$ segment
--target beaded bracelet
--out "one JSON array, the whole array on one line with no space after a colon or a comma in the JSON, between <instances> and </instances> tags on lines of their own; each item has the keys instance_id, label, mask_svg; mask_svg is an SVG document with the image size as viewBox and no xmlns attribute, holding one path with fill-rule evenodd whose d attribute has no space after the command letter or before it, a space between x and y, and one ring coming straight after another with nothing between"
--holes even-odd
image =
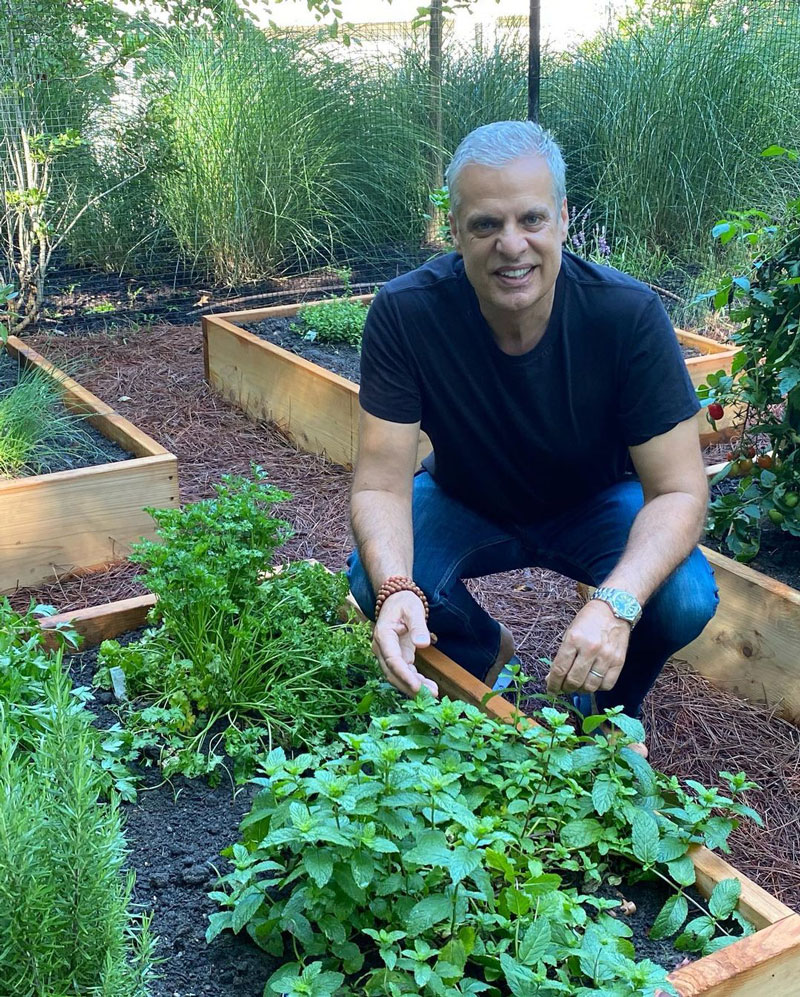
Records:
<instances>
[{"instance_id":1,"label":"beaded bracelet","mask_svg":"<svg viewBox=\"0 0 800 997\"><path fill-rule=\"evenodd\" d=\"M411 578L403 576L390 576L380 585L375 604L375 619L377 620L384 602L392 595L402 591L410 591L418 597L423 605L426 622L429 617L429 606L427 598L421 588Z\"/></svg>"}]
</instances>

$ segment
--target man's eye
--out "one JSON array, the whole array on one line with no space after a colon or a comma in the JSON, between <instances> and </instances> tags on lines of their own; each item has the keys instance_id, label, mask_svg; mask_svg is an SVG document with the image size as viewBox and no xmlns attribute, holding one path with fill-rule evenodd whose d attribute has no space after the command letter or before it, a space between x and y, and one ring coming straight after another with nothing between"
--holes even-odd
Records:
<instances>
[{"instance_id":1,"label":"man's eye","mask_svg":"<svg viewBox=\"0 0 800 997\"><path fill-rule=\"evenodd\" d=\"M536 225L540 224L542 220L542 216L537 214L532 214L525 217L525 223L528 225Z\"/></svg>"}]
</instances>

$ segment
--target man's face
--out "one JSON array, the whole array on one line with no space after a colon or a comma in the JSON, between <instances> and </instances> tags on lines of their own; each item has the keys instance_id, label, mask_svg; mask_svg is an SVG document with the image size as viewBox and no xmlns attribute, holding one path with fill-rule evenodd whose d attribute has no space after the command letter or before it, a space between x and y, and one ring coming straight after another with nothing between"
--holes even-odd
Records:
<instances>
[{"instance_id":1,"label":"man's face","mask_svg":"<svg viewBox=\"0 0 800 997\"><path fill-rule=\"evenodd\" d=\"M561 247L566 237L568 221L567 202L555 205L552 176L546 162L538 156L520 158L502 167L490 167L471 163L461 170L458 180L459 200L457 213L450 215L451 233L457 250L462 254L467 276L475 290L484 314L489 321L548 320L552 305L554 285L561 265Z\"/></svg>"}]
</instances>

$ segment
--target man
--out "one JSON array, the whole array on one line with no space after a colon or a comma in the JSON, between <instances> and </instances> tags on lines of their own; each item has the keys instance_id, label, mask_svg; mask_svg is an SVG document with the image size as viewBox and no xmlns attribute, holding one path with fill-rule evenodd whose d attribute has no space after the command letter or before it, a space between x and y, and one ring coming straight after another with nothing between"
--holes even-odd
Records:
<instances>
[{"instance_id":1,"label":"man","mask_svg":"<svg viewBox=\"0 0 800 997\"><path fill-rule=\"evenodd\" d=\"M461 579L534 565L548 567L599 588L570 624L549 671L548 690L570 695L585 713L594 695L599 709L621 704L634 717L667 658L697 636L716 610L717 596L712 571L696 546L705 520L707 488L694 417L699 407L671 325L657 296L648 287L610 268L591 264L562 251L568 225L563 158L551 135L532 122L499 122L476 129L460 145L447 172L451 201L450 227L456 250L386 284L369 310L362 355L360 445L352 492L351 518L358 549L348 561L351 591L367 615L377 614L373 647L386 679L411 696L424 684L437 694L436 686L414 668L414 652L437 634L439 649L491 686L515 652L510 633L473 601ZM435 454L414 474L419 428L429 433Z\"/></svg>"}]
</instances>

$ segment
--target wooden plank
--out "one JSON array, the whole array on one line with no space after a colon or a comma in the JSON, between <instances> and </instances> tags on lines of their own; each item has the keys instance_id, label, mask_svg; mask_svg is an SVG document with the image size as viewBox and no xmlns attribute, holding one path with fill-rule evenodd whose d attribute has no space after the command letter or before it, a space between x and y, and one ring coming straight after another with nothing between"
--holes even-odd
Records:
<instances>
[{"instance_id":1,"label":"wooden plank","mask_svg":"<svg viewBox=\"0 0 800 997\"><path fill-rule=\"evenodd\" d=\"M744 938L714 954L700 959L670 974L668 978L682 997L782 997L796 997L800 992L800 916L793 914L748 937Z\"/></svg>"},{"instance_id":2,"label":"wooden plank","mask_svg":"<svg viewBox=\"0 0 800 997\"><path fill-rule=\"evenodd\" d=\"M270 307L212 314L204 317L215 318L222 318L233 324L243 324L257 322L273 318L293 317L301 308L335 299L332 297L326 298L314 299L304 302L285 305L270 306ZM373 293L350 296L350 300L363 302L368 305L375 298Z\"/></svg>"},{"instance_id":3,"label":"wooden plank","mask_svg":"<svg viewBox=\"0 0 800 997\"><path fill-rule=\"evenodd\" d=\"M301 450L323 455L335 463L352 468L357 455L359 409L357 384L256 336L216 316L205 316L203 322L207 375L210 385L252 418L272 422ZM422 433L418 455L421 460L431 449L429 439ZM297 306L282 306L282 310Z\"/></svg>"},{"instance_id":4,"label":"wooden plank","mask_svg":"<svg viewBox=\"0 0 800 997\"><path fill-rule=\"evenodd\" d=\"M709 897L715 885L724 879L736 878L743 884L738 909L756 928L760 929L794 915L794 911L733 867L721 855L699 846L691 850L697 877L697 887L704 896Z\"/></svg>"},{"instance_id":5,"label":"wooden plank","mask_svg":"<svg viewBox=\"0 0 800 997\"><path fill-rule=\"evenodd\" d=\"M131 630L137 629L145 625L148 613L157 600L154 595L148 594L93 607L88 607L59 614L41 619L41 627L45 632L52 631L61 624L68 624L82 636L84 647L96 647L105 640L114 638ZM56 647L58 642L52 634L45 633L47 646Z\"/></svg>"},{"instance_id":6,"label":"wooden plank","mask_svg":"<svg viewBox=\"0 0 800 997\"><path fill-rule=\"evenodd\" d=\"M88 416L87 421L105 436L136 457L167 455L169 451L116 412L113 408L82 386L17 337L10 336L6 345L12 355L24 361L27 365L35 367L51 376L58 384L65 407L76 413Z\"/></svg>"},{"instance_id":7,"label":"wooden plank","mask_svg":"<svg viewBox=\"0 0 800 997\"><path fill-rule=\"evenodd\" d=\"M720 604L716 614L696 640L676 654L675 658L686 661L715 685L746 699L776 707L781 714L797 723L800 719L800 591L706 547L701 547L714 570L720 593Z\"/></svg>"},{"instance_id":8,"label":"wooden plank","mask_svg":"<svg viewBox=\"0 0 800 997\"><path fill-rule=\"evenodd\" d=\"M81 469L6 481L0 484L0 593L54 580L78 567L116 560L126 556L131 543L143 536L154 536L154 522L144 510L145 506L168 507L178 503L177 459L167 454Z\"/></svg>"},{"instance_id":9,"label":"wooden plank","mask_svg":"<svg viewBox=\"0 0 800 997\"><path fill-rule=\"evenodd\" d=\"M725 353L735 349L731 344L721 343L700 334L679 328L675 328L676 335L681 345L693 348L706 355Z\"/></svg>"}]
</instances>

